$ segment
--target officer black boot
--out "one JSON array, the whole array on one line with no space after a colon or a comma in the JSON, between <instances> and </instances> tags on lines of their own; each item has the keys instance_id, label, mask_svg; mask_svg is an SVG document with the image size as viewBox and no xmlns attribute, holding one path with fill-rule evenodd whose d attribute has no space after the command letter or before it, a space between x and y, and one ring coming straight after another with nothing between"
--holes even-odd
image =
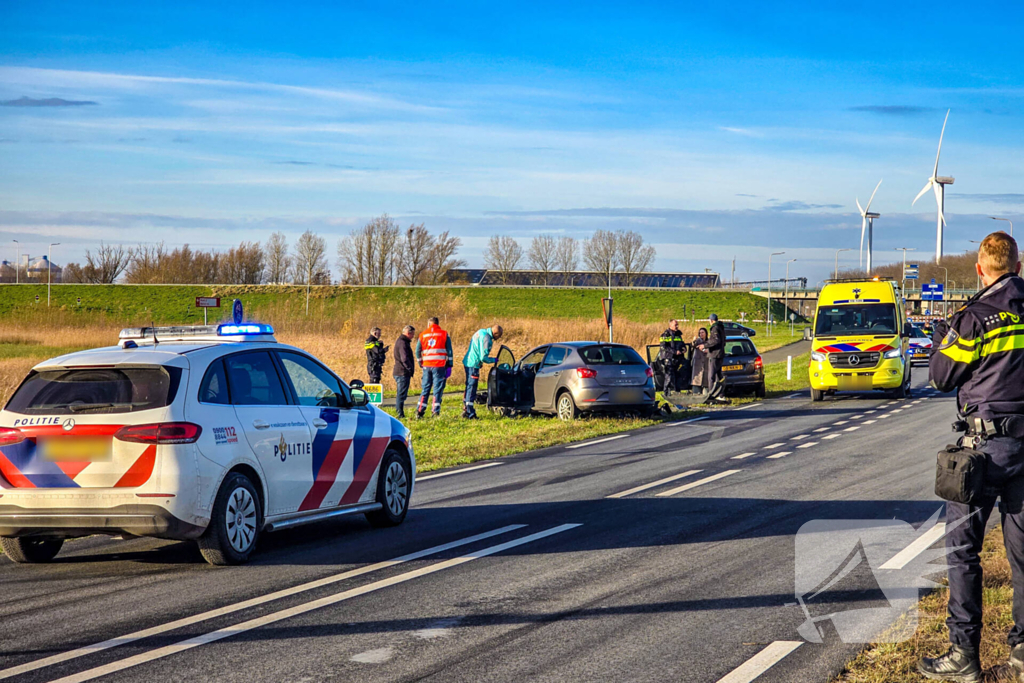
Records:
<instances>
[{"instance_id":1,"label":"officer black boot","mask_svg":"<svg viewBox=\"0 0 1024 683\"><path fill-rule=\"evenodd\" d=\"M1008 665L1019 681L1024 681L1024 643L1013 646L1009 658Z\"/></svg>"},{"instance_id":2,"label":"officer black boot","mask_svg":"<svg viewBox=\"0 0 1024 683\"><path fill-rule=\"evenodd\" d=\"M980 662L977 651L956 645L952 645L946 653L938 657L932 658L926 657L922 658L918 665L918 672L930 680L952 681L960 683L980 683L982 679Z\"/></svg>"}]
</instances>

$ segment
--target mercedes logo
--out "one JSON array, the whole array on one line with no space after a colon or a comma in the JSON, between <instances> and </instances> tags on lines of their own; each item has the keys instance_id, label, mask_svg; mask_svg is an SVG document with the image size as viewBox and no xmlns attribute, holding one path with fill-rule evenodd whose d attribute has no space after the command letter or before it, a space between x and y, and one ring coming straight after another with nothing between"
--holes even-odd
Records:
<instances>
[{"instance_id":1,"label":"mercedes logo","mask_svg":"<svg viewBox=\"0 0 1024 683\"><path fill-rule=\"evenodd\" d=\"M75 420L73 418L69 418L64 420L62 424L62 429L65 431L70 431L74 428L75 424Z\"/></svg>"},{"instance_id":2,"label":"mercedes logo","mask_svg":"<svg viewBox=\"0 0 1024 683\"><path fill-rule=\"evenodd\" d=\"M858 355L852 355L850 356L849 357L849 363L852 367L853 366L859 365L860 361L860 359Z\"/></svg>"}]
</instances>

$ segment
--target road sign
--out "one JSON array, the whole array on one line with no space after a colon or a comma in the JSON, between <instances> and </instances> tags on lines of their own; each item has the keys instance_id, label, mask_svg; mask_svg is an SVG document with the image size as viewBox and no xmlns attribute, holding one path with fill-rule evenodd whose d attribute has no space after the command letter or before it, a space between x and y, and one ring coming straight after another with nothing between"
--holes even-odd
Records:
<instances>
[{"instance_id":1,"label":"road sign","mask_svg":"<svg viewBox=\"0 0 1024 683\"><path fill-rule=\"evenodd\" d=\"M195 297L195 308L220 308L220 297Z\"/></svg>"},{"instance_id":2,"label":"road sign","mask_svg":"<svg viewBox=\"0 0 1024 683\"><path fill-rule=\"evenodd\" d=\"M904 279L915 279L915 280L919 278L919 269L918 264L909 264L905 267L904 274Z\"/></svg>"},{"instance_id":3,"label":"road sign","mask_svg":"<svg viewBox=\"0 0 1024 683\"><path fill-rule=\"evenodd\" d=\"M382 402L383 395L382 384L364 384L362 388L368 395L370 404L379 406Z\"/></svg>"},{"instance_id":4,"label":"road sign","mask_svg":"<svg viewBox=\"0 0 1024 683\"><path fill-rule=\"evenodd\" d=\"M234 299L232 308L233 320L234 324L241 324L244 319L243 305L240 299Z\"/></svg>"},{"instance_id":5,"label":"road sign","mask_svg":"<svg viewBox=\"0 0 1024 683\"><path fill-rule=\"evenodd\" d=\"M921 299L924 301L940 301L944 300L944 287L942 283L937 284L933 282L931 283L922 284L922 288Z\"/></svg>"}]
</instances>

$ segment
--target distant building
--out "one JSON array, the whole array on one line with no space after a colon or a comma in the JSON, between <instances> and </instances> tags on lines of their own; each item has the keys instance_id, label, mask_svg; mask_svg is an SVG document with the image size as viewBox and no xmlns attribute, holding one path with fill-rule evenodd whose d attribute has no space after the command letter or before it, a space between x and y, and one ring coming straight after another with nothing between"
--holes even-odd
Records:
<instances>
[{"instance_id":1,"label":"distant building","mask_svg":"<svg viewBox=\"0 0 1024 683\"><path fill-rule=\"evenodd\" d=\"M52 282L60 282L62 273L61 267L49 261L47 256L44 255L34 260L31 260L28 264L27 270L29 278L41 282L47 282L47 271L49 271L49 280Z\"/></svg>"},{"instance_id":2,"label":"distant building","mask_svg":"<svg viewBox=\"0 0 1024 683\"><path fill-rule=\"evenodd\" d=\"M544 273L536 270L515 270L509 275L507 284L521 286L608 287L608 274L591 271L581 271L549 273L546 282ZM719 285L719 274L710 272L700 273L681 273L649 272L635 275L631 286L651 288L713 288ZM449 282L485 286L503 285L501 272L485 269L454 269L449 272ZM611 280L612 287L627 287L626 278L622 273L612 273Z\"/></svg>"}]
</instances>

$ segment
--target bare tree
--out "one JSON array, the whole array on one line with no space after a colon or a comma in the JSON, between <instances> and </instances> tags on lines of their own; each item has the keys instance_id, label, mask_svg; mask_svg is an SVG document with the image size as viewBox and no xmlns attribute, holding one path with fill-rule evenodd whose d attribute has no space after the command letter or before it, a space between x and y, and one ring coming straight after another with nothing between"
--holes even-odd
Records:
<instances>
[{"instance_id":1,"label":"bare tree","mask_svg":"<svg viewBox=\"0 0 1024 683\"><path fill-rule=\"evenodd\" d=\"M523 249L514 238L506 236L492 236L489 240L484 256L487 268L497 271L503 284L508 284L514 276L513 272L517 267L523 256Z\"/></svg>"},{"instance_id":2,"label":"bare tree","mask_svg":"<svg viewBox=\"0 0 1024 683\"><path fill-rule=\"evenodd\" d=\"M572 284L571 279L571 273L577 270L579 259L579 245L576 239L568 236L563 236L558 239L555 249L555 259L557 270L563 274L563 284Z\"/></svg>"},{"instance_id":3,"label":"bare tree","mask_svg":"<svg viewBox=\"0 0 1024 683\"><path fill-rule=\"evenodd\" d=\"M82 282L105 284L112 284L124 273L132 258L132 249L127 249L122 245L109 245L102 243L94 256L90 251L86 250L86 265L81 268Z\"/></svg>"},{"instance_id":4,"label":"bare tree","mask_svg":"<svg viewBox=\"0 0 1024 683\"><path fill-rule=\"evenodd\" d=\"M290 265L290 258L288 254L287 240L284 234L280 232L275 232L268 239L264 250L265 256L266 278L268 283L278 284L286 282Z\"/></svg>"},{"instance_id":5,"label":"bare tree","mask_svg":"<svg viewBox=\"0 0 1024 683\"><path fill-rule=\"evenodd\" d=\"M596 230L589 240L585 241L583 247L583 258L589 270L603 274L607 277L608 285L611 286L611 273L615 271L618 264L618 239L612 231Z\"/></svg>"},{"instance_id":6,"label":"bare tree","mask_svg":"<svg viewBox=\"0 0 1024 683\"><path fill-rule=\"evenodd\" d=\"M458 250L462 243L458 237L450 235L449 231L443 231L435 240L428 259L429 266L428 277L431 284L442 284L448 281L450 271L466 265L465 261L456 257Z\"/></svg>"},{"instance_id":7,"label":"bare tree","mask_svg":"<svg viewBox=\"0 0 1024 683\"><path fill-rule=\"evenodd\" d=\"M400 241L398 224L385 213L338 241L338 264L345 282L374 285L389 285L394 283L396 259Z\"/></svg>"},{"instance_id":8,"label":"bare tree","mask_svg":"<svg viewBox=\"0 0 1024 683\"><path fill-rule=\"evenodd\" d=\"M79 283L88 283L89 281L85 276L83 268L77 263L72 262L65 265L61 274L61 281L66 284ZM10 267L9 271L13 274L14 269ZM8 280L14 281L13 275Z\"/></svg>"},{"instance_id":9,"label":"bare tree","mask_svg":"<svg viewBox=\"0 0 1024 683\"><path fill-rule=\"evenodd\" d=\"M294 283L306 285L306 312L308 316L310 285L314 283L321 284L324 277L328 270L326 255L326 241L308 229L300 237L296 243L293 263Z\"/></svg>"},{"instance_id":10,"label":"bare tree","mask_svg":"<svg viewBox=\"0 0 1024 683\"><path fill-rule=\"evenodd\" d=\"M239 284L262 284L265 267L265 255L258 242L254 243L244 241L236 248L232 248L222 257L220 278L224 283Z\"/></svg>"},{"instance_id":11,"label":"bare tree","mask_svg":"<svg viewBox=\"0 0 1024 683\"><path fill-rule=\"evenodd\" d=\"M411 285L423 284L430 270L430 259L431 253L435 246L435 239L430 234L423 223L419 225L411 225L406 232L399 249L399 255L396 261L396 270L401 282Z\"/></svg>"},{"instance_id":12,"label":"bare tree","mask_svg":"<svg viewBox=\"0 0 1024 683\"><path fill-rule=\"evenodd\" d=\"M631 231L620 230L617 234L617 260L623 272L627 286L633 286L639 274L648 271L655 258L655 250L653 246L644 244L644 239L641 234Z\"/></svg>"},{"instance_id":13,"label":"bare tree","mask_svg":"<svg viewBox=\"0 0 1024 683\"><path fill-rule=\"evenodd\" d=\"M541 235L533 238L528 253L528 257L532 268L542 273L543 284L547 286L550 282L550 275L556 269L557 261L556 240L552 237L548 235Z\"/></svg>"}]
</instances>

